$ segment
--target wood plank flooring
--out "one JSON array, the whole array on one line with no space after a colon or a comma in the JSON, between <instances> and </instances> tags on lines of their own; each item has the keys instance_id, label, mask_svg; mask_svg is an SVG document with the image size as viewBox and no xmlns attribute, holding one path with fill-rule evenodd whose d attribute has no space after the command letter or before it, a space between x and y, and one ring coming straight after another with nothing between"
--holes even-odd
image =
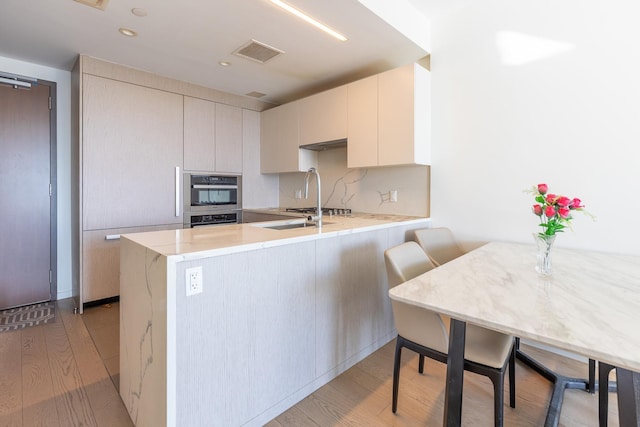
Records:
<instances>
[{"instance_id":1,"label":"wood plank flooring","mask_svg":"<svg viewBox=\"0 0 640 427\"><path fill-rule=\"evenodd\" d=\"M74 315L71 300L63 300L56 303L56 317L54 321L46 324L0 334L0 426L62 426L132 426L130 419L107 370L80 315ZM117 322L113 327L118 328Z\"/></svg>"},{"instance_id":2,"label":"wood plank flooring","mask_svg":"<svg viewBox=\"0 0 640 427\"><path fill-rule=\"evenodd\" d=\"M73 315L70 299L57 302L55 322L47 324L0 334L0 426L101 426L128 427L132 424L117 391L118 371L118 336L119 308L118 303L86 309L84 315ZM376 352L268 423L266 427L369 426L441 426L443 414L445 365L427 359L424 374L417 373L417 356L407 349L403 352L398 411L394 416L391 411L391 380L395 340ZM551 387L545 380L518 362L516 385L516 410L505 406L505 426L543 426ZM489 379L466 372L463 403L463 426L493 426L493 394ZM573 427L597 426L597 396L569 389L566 394L560 426ZM551 368L568 375L583 377L587 374L587 364L523 345L527 352ZM618 427L616 394L610 395L609 426Z\"/></svg>"},{"instance_id":3,"label":"wood plank flooring","mask_svg":"<svg viewBox=\"0 0 640 427\"><path fill-rule=\"evenodd\" d=\"M426 359L424 375L417 372L418 358L413 352L404 349L400 379L398 410L395 416L391 411L392 368L395 345L394 340L322 388L270 422L266 427L304 426L442 426L446 365ZM516 369L516 409L508 408L508 396L505 396L505 426L543 426L551 390L548 382L518 361ZM462 426L493 426L493 393L490 381L485 377L465 372ZM597 395L591 395L582 391L567 390L559 426L575 427L598 426ZM524 345L524 350L550 368L571 376L587 377L587 364ZM616 394L610 392L609 426L618 426Z\"/></svg>"}]
</instances>

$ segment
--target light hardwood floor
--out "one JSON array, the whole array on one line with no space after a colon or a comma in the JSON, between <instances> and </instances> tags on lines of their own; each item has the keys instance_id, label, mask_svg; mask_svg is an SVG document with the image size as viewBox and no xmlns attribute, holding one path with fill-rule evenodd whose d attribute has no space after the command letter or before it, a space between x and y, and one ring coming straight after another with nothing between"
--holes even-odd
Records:
<instances>
[{"instance_id":1,"label":"light hardwood floor","mask_svg":"<svg viewBox=\"0 0 640 427\"><path fill-rule=\"evenodd\" d=\"M0 333L0 426L132 426L131 422L117 392L118 372L118 338L119 308L118 303L86 309L84 315L73 315L70 299L57 302L56 322L13 332ZM445 365L427 360L424 374L417 373L417 356L409 350L404 350L401 374L398 414L391 413L391 382L394 346L394 340L267 424L268 427L343 426L440 426L442 422ZM516 410L505 406L505 426L543 426L551 386L547 382L522 364L518 363L516 385ZM489 380L484 377L467 373L465 377L463 408L463 426L493 426L492 389ZM560 426L597 426L597 396L574 390L566 391ZM525 346L527 352L551 368L568 375L583 377L587 374L587 364ZM617 426L617 402L615 394L610 394L609 426Z\"/></svg>"},{"instance_id":2,"label":"light hardwood floor","mask_svg":"<svg viewBox=\"0 0 640 427\"><path fill-rule=\"evenodd\" d=\"M17 331L0 333L0 426L132 426L131 421L108 372L84 323L83 316L73 314L71 300L61 300L56 305L56 316L54 322Z\"/></svg>"}]
</instances>

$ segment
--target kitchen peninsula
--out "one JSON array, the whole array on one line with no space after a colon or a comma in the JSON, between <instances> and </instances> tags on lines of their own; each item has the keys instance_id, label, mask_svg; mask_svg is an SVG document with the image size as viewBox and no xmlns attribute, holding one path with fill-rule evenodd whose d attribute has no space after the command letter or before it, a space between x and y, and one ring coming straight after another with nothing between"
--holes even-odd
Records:
<instances>
[{"instance_id":1,"label":"kitchen peninsula","mask_svg":"<svg viewBox=\"0 0 640 427\"><path fill-rule=\"evenodd\" d=\"M411 239L413 230L429 226L429 219L389 215L351 215L327 217L322 228L310 227L276 229L265 227L305 221L297 219L266 223L241 224L123 235L121 244L120 355L120 394L135 424L139 426L214 425L262 425L379 348L395 336L383 259L384 249ZM202 292L187 297L187 269L201 267Z\"/></svg>"}]
</instances>

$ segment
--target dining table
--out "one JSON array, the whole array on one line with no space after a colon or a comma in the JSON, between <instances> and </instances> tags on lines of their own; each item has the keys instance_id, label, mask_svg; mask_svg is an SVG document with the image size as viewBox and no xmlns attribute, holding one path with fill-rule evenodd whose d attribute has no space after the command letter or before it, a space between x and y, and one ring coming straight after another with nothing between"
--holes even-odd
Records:
<instances>
[{"instance_id":1,"label":"dining table","mask_svg":"<svg viewBox=\"0 0 640 427\"><path fill-rule=\"evenodd\" d=\"M541 275L536 270L536 247L532 244L496 241L488 243L391 289L388 296L392 299L447 315L451 318L444 405L444 426L457 426L461 425L465 334L467 322L523 339L573 353L616 369L619 417L621 427L639 427L640 360L640 256L555 247L552 254L552 271L550 275ZM555 382L545 422L546 427L558 426L564 390L568 388L581 388L589 392L589 380L568 378L558 374L547 378ZM539 367L542 374L545 367L521 352L519 359ZM600 420L600 425L606 425L606 414Z\"/></svg>"}]
</instances>

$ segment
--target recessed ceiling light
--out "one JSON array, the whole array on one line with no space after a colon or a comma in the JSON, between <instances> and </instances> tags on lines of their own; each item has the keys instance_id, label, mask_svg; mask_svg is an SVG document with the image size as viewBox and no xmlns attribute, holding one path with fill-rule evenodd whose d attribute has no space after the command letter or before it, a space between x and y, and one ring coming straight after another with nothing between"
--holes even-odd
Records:
<instances>
[{"instance_id":1,"label":"recessed ceiling light","mask_svg":"<svg viewBox=\"0 0 640 427\"><path fill-rule=\"evenodd\" d=\"M303 12L287 4L280 0L269 0L274 4L279 7L294 15L308 23L323 31L341 41L345 41L348 39L346 37L325 25L316 20Z\"/></svg>"},{"instance_id":2,"label":"recessed ceiling light","mask_svg":"<svg viewBox=\"0 0 640 427\"><path fill-rule=\"evenodd\" d=\"M231 62L227 61L219 61L219 65L225 67L232 65L231 64Z\"/></svg>"},{"instance_id":3,"label":"recessed ceiling light","mask_svg":"<svg viewBox=\"0 0 640 427\"><path fill-rule=\"evenodd\" d=\"M131 11L134 15L139 17L143 17L147 16L147 12L145 9L137 8L133 8Z\"/></svg>"},{"instance_id":4,"label":"recessed ceiling light","mask_svg":"<svg viewBox=\"0 0 640 427\"><path fill-rule=\"evenodd\" d=\"M137 32L131 29L125 28L119 28L119 30L118 31L123 35L130 37L135 37L137 36Z\"/></svg>"}]
</instances>

